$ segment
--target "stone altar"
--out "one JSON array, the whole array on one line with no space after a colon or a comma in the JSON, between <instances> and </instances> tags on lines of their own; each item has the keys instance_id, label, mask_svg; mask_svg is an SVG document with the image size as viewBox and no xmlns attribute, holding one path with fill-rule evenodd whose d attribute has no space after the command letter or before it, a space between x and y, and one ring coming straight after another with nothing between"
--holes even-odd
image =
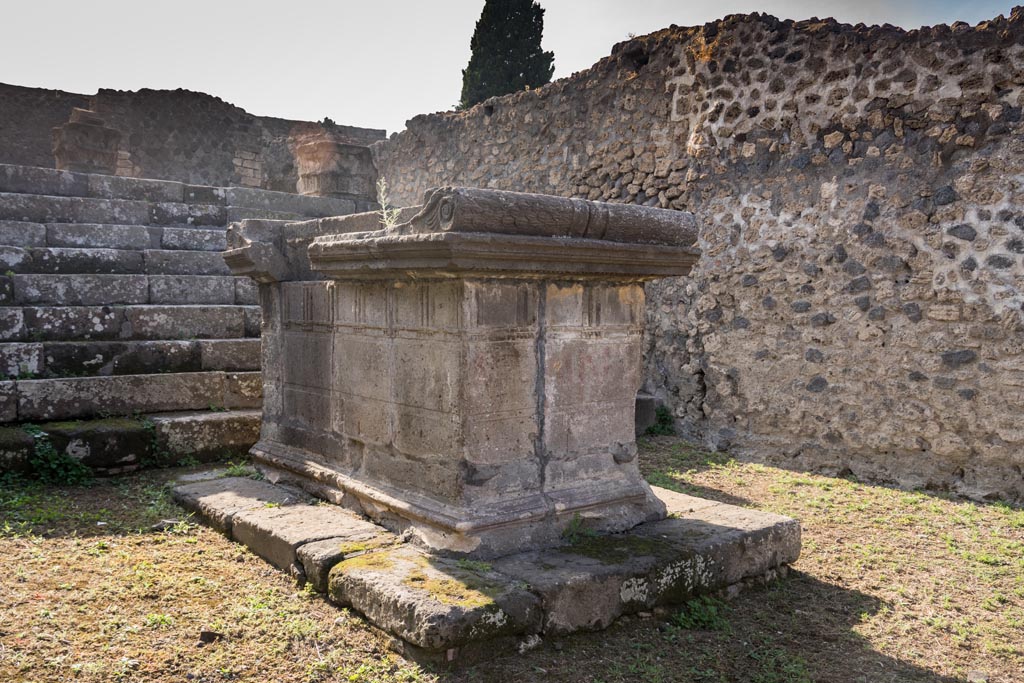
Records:
<instances>
[{"instance_id":1,"label":"stone altar","mask_svg":"<svg viewBox=\"0 0 1024 683\"><path fill-rule=\"evenodd\" d=\"M640 383L645 279L686 274L697 257L695 220L689 213L526 194L462 188L442 188L428 192L424 205L406 222L382 229L373 213L281 226L248 220L234 230L225 258L235 273L252 275L260 284L263 323L264 421L253 458L275 478L295 482L317 496L356 509L394 531L407 531L428 549L490 557L556 544L569 524L610 533L665 517L665 508L639 474L634 437L634 402Z\"/></svg>"}]
</instances>

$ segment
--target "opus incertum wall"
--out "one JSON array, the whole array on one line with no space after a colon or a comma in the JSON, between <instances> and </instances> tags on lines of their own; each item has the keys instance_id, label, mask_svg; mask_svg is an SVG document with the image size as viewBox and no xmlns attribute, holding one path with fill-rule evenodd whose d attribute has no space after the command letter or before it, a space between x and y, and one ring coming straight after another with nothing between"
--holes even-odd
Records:
<instances>
[{"instance_id":1,"label":"opus incertum wall","mask_svg":"<svg viewBox=\"0 0 1024 683\"><path fill-rule=\"evenodd\" d=\"M961 24L916 30L842 25L832 21L783 22L765 15L735 16L697 28L674 27L624 43L594 67L535 91L492 99L467 111L415 117L405 131L373 147L379 172L387 178L397 201L413 204L430 185L464 184L693 211L699 219L702 259L689 276L648 285L647 388L669 402L682 429L711 445L795 467L953 490L976 497L1024 498L1024 358L1024 214L1022 116L1024 88L1024 11L973 27Z\"/></svg>"},{"instance_id":2,"label":"opus incertum wall","mask_svg":"<svg viewBox=\"0 0 1024 683\"><path fill-rule=\"evenodd\" d=\"M424 206L409 222L380 230L376 213L286 225L247 221L234 228L225 259L237 275L250 275L259 282L263 321L264 422L252 457L276 476L294 480L317 495L359 509L394 530L409 528L425 547L489 557L558 543L567 525L584 518L590 528L616 532L665 516L665 509L638 472L632 408L641 379L644 280L686 273L697 258L695 221L688 213L506 192L447 188L431 191Z\"/></svg>"}]
</instances>

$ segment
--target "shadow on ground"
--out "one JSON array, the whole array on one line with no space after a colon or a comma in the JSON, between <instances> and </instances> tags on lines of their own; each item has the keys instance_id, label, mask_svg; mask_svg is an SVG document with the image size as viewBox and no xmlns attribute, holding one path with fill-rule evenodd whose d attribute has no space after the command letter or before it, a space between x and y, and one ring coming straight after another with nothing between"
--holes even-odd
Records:
<instances>
[{"instance_id":1,"label":"shadow on ground","mask_svg":"<svg viewBox=\"0 0 1024 683\"><path fill-rule=\"evenodd\" d=\"M746 591L726 606L716 630L687 629L679 625L685 620L674 615L621 619L606 631L547 640L534 650L457 671L437 672L439 679L447 683L523 681L550 681L608 683L624 681L677 682L748 681L755 683L859 683L952 682L965 680L943 676L872 649L854 629L863 619L885 607L877 598L794 571L786 578L765 588Z\"/></svg>"}]
</instances>

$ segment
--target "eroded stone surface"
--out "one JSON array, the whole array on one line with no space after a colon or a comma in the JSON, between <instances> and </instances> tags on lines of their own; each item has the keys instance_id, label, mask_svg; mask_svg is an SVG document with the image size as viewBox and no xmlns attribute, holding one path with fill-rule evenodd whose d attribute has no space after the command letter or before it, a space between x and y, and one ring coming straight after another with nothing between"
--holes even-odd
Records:
<instances>
[{"instance_id":1,"label":"eroded stone surface","mask_svg":"<svg viewBox=\"0 0 1024 683\"><path fill-rule=\"evenodd\" d=\"M231 536L232 521L235 515L246 510L261 509L269 505L285 505L299 502L303 498L294 492L266 482L240 477L227 477L218 479L195 482L176 486L173 490L173 496L176 502L186 509L195 513L205 522L222 533Z\"/></svg>"},{"instance_id":2,"label":"eroded stone surface","mask_svg":"<svg viewBox=\"0 0 1024 683\"><path fill-rule=\"evenodd\" d=\"M222 531L234 527L234 537L276 565L301 575L340 604L356 609L375 625L397 638L394 645L407 655L438 661L460 660L514 647L519 639L534 634L550 635L605 628L620 616L685 601L694 597L774 576L800 555L800 528L796 520L654 488L672 514L665 520L643 524L624 534L593 535L580 526L560 547L515 554L490 561L438 557L410 544L351 512L327 505L306 505L286 496L274 498L275 485L243 479L224 479L180 486L174 495Z\"/></svg>"},{"instance_id":3,"label":"eroded stone surface","mask_svg":"<svg viewBox=\"0 0 1024 683\"><path fill-rule=\"evenodd\" d=\"M397 549L373 552L340 562L330 573L330 595L335 601L358 610L377 626L418 647L433 651L445 651L473 641L484 641L508 635L525 635L539 631L541 624L540 601L522 585L488 569L485 565L459 565L456 561L439 559L407 545Z\"/></svg>"},{"instance_id":4,"label":"eroded stone surface","mask_svg":"<svg viewBox=\"0 0 1024 683\"><path fill-rule=\"evenodd\" d=\"M225 258L235 274L250 276L260 284L263 315L264 427L253 457L273 472L335 502L356 506L384 525L409 530L424 547L486 557L557 543L563 527L578 513L592 529L619 531L665 514L637 469L633 409L640 378L644 292L640 281L686 272L697 255L693 217L683 212L599 205L579 200L462 188L441 188L406 223L366 233L366 224L379 225L376 215L286 224L252 220L231 228ZM630 227L638 232L640 242L628 241ZM338 234L316 235L327 228Z\"/></svg>"},{"instance_id":5,"label":"eroded stone surface","mask_svg":"<svg viewBox=\"0 0 1024 683\"><path fill-rule=\"evenodd\" d=\"M348 510L330 505L291 504L286 506L253 508L238 512L232 519L232 537L246 546L278 568L287 570L298 563L297 551L300 547L313 542L331 539L340 544L347 542L349 536L368 540L378 534L379 528ZM312 551L306 556L311 563L316 557ZM323 585L322 576L317 576L319 583Z\"/></svg>"},{"instance_id":6,"label":"eroded stone surface","mask_svg":"<svg viewBox=\"0 0 1024 683\"><path fill-rule=\"evenodd\" d=\"M405 130L374 146L375 160L397 204L418 204L428 187L462 184L690 210L700 221L702 258L690 277L649 285L646 388L669 404L680 428L716 448L793 467L954 490L971 496L1024 498L1024 432L1019 426L1024 328L1024 218L1021 213L1023 99L1018 88L1000 86L1018 80L1024 13L1020 8L987 22L904 31L892 26L850 26L827 19L792 22L755 14L689 27L673 27L621 43L592 68L529 93L510 94L464 111L416 116ZM954 368L943 365L941 354L961 350L977 352L977 360Z\"/></svg>"}]
</instances>

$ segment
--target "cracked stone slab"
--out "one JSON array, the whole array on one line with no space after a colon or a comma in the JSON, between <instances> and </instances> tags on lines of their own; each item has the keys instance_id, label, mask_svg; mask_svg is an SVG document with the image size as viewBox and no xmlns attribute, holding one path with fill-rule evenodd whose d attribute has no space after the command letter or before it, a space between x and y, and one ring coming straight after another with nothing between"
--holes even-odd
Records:
<instances>
[{"instance_id":1,"label":"cracked stone slab","mask_svg":"<svg viewBox=\"0 0 1024 683\"><path fill-rule=\"evenodd\" d=\"M193 512L210 526L232 538L232 523L235 516L243 511L264 508L268 505L284 505L301 501L300 496L284 488L267 482L240 477L227 477L175 486L172 494L175 501L185 509Z\"/></svg>"},{"instance_id":2,"label":"cracked stone slab","mask_svg":"<svg viewBox=\"0 0 1024 683\"><path fill-rule=\"evenodd\" d=\"M593 535L582 531L561 547L518 553L487 562L439 556L401 541L389 532L346 509L329 505L309 505L284 487L250 479L226 478L178 485L174 498L279 568L296 571L339 604L353 608L393 638L392 647L416 660L465 663L515 647L526 638L605 628L620 616L672 604L767 577L799 558L801 526L795 519L698 498L653 487L668 509L669 518L640 525L623 534Z\"/></svg>"},{"instance_id":3,"label":"cracked stone slab","mask_svg":"<svg viewBox=\"0 0 1024 683\"><path fill-rule=\"evenodd\" d=\"M329 586L329 572L337 564L343 560L398 543L397 537L380 527L367 521L359 520L363 524L353 524L351 528L346 530L345 535L307 543L298 547L296 552L298 562L303 569L307 580L313 585L314 589L322 593L327 593Z\"/></svg>"},{"instance_id":4,"label":"cracked stone slab","mask_svg":"<svg viewBox=\"0 0 1024 683\"><path fill-rule=\"evenodd\" d=\"M560 548L518 554L494 561L495 570L515 580L524 581L543 601L545 634L604 629L618 617L662 605L681 603L697 595L711 593L749 578L761 577L798 558L800 547L800 523L786 517L704 500L654 487L655 494L666 503L670 517L638 526L628 532L601 536L581 536Z\"/></svg>"},{"instance_id":5,"label":"cracked stone slab","mask_svg":"<svg viewBox=\"0 0 1024 683\"><path fill-rule=\"evenodd\" d=\"M348 538L373 538L384 530L352 512L336 506L325 505L292 504L279 507L264 506L240 511L232 519L232 537L280 569L290 570L293 565L300 565L297 552L300 547L315 542L330 539L339 545L346 543ZM318 555L311 549L307 556L316 574L322 573L314 563L318 559L329 562L326 552Z\"/></svg>"},{"instance_id":6,"label":"cracked stone slab","mask_svg":"<svg viewBox=\"0 0 1024 683\"><path fill-rule=\"evenodd\" d=\"M427 652L444 653L474 642L538 633L541 626L541 605L537 597L522 584L498 573L485 563L461 562L429 555L409 544L397 548L368 553L340 562L330 572L330 597L337 602L353 608L366 616L369 621L408 644Z\"/></svg>"}]
</instances>

